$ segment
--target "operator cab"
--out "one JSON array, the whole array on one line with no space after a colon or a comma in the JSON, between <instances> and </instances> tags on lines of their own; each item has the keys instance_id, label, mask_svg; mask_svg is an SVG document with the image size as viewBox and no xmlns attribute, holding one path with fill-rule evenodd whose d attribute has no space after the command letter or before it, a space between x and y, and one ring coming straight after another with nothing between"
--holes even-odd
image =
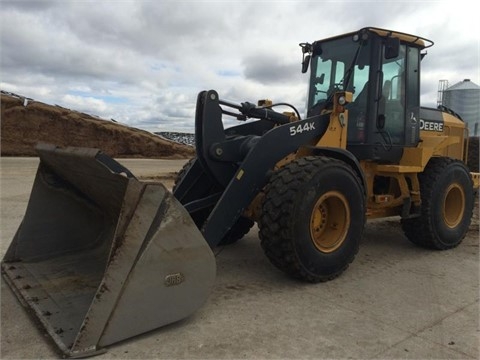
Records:
<instances>
[{"instance_id":1,"label":"operator cab","mask_svg":"<svg viewBox=\"0 0 480 360\"><path fill-rule=\"evenodd\" d=\"M403 147L416 147L419 141L420 81L420 62L423 55L421 50L433 45L432 41L415 36L376 28L365 28L356 32L315 42L311 44L301 44L304 53L303 72L307 71L309 63L311 67L307 108L307 116L313 116L331 108L334 93L338 91L347 91L353 94L353 101L347 105L348 115L347 129L348 136L347 149L359 159L368 159L386 163L398 163L403 153Z\"/></svg>"}]
</instances>

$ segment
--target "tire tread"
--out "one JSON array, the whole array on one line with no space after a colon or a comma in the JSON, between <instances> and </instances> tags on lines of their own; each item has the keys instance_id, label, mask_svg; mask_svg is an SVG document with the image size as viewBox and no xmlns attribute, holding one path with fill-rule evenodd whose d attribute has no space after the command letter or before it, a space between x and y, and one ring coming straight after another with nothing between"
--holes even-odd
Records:
<instances>
[{"instance_id":1,"label":"tire tread","mask_svg":"<svg viewBox=\"0 0 480 360\"><path fill-rule=\"evenodd\" d=\"M356 177L358 182L362 183L354 171L346 163L332 158L308 156L294 161L280 169L273 175L270 182L267 186L263 209L259 225L259 235L264 253L274 266L293 277L305 281L313 283L329 281L337 277L345 271L354 258L358 251L358 242L354 251L347 260L344 266L334 273L324 276L310 273L302 264L296 253L294 240L291 234L293 225L295 221L294 204L297 197L303 190L303 184L314 176L320 167L331 165L338 167L344 167Z\"/></svg>"},{"instance_id":2,"label":"tire tread","mask_svg":"<svg viewBox=\"0 0 480 360\"><path fill-rule=\"evenodd\" d=\"M436 189L435 185L448 168L456 164L465 167L461 161L445 157L435 157L430 160L423 172L419 174L420 188L422 204L421 207L421 216L414 218L401 220L402 229L407 238L413 243L421 247L440 250L446 250L457 246L462 241L466 234L466 231L458 242L451 244L446 244L440 241L436 233L437 224L433 222L434 216L433 216L435 196ZM467 217L468 215L471 219L472 209L465 209Z\"/></svg>"}]
</instances>

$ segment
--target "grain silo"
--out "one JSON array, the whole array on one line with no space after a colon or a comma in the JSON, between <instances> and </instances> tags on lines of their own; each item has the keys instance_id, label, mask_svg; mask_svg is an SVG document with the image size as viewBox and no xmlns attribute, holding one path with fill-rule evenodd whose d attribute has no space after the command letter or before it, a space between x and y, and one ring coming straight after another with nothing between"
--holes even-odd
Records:
<instances>
[{"instance_id":1,"label":"grain silo","mask_svg":"<svg viewBox=\"0 0 480 360\"><path fill-rule=\"evenodd\" d=\"M480 87L468 79L466 79L449 87L443 91L443 97L442 101L443 105L451 109L460 115L462 118L468 125L470 135L480 135Z\"/></svg>"}]
</instances>

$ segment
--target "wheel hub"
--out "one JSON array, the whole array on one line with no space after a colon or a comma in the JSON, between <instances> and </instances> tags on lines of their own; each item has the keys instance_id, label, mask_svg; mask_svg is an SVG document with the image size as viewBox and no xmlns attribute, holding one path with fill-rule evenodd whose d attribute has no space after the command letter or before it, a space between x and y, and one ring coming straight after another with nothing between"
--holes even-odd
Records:
<instances>
[{"instance_id":1,"label":"wheel hub","mask_svg":"<svg viewBox=\"0 0 480 360\"><path fill-rule=\"evenodd\" d=\"M450 185L445 193L445 198L443 204L443 214L444 220L447 226L451 228L455 228L459 225L463 218L465 209L465 194L463 188L459 184L455 183Z\"/></svg>"},{"instance_id":2,"label":"wheel hub","mask_svg":"<svg viewBox=\"0 0 480 360\"><path fill-rule=\"evenodd\" d=\"M322 252L327 253L333 252L339 248L345 240L350 224L350 209L347 201L344 195L337 191L329 191L321 196L316 202L311 214L310 227L311 239L317 249Z\"/></svg>"}]
</instances>

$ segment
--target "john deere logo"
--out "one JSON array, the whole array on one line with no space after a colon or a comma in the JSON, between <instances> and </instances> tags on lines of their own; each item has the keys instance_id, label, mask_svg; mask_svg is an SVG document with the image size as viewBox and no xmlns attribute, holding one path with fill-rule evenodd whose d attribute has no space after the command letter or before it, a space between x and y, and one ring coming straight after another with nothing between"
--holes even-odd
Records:
<instances>
[{"instance_id":1,"label":"john deere logo","mask_svg":"<svg viewBox=\"0 0 480 360\"><path fill-rule=\"evenodd\" d=\"M443 122L435 121L429 121L421 119L420 120L420 130L429 131L439 132L443 132L443 126L444 126Z\"/></svg>"},{"instance_id":2,"label":"john deere logo","mask_svg":"<svg viewBox=\"0 0 480 360\"><path fill-rule=\"evenodd\" d=\"M171 286L175 286L181 284L185 279L184 275L181 273L174 273L172 274L168 274L165 278L164 284L168 287Z\"/></svg>"}]
</instances>

